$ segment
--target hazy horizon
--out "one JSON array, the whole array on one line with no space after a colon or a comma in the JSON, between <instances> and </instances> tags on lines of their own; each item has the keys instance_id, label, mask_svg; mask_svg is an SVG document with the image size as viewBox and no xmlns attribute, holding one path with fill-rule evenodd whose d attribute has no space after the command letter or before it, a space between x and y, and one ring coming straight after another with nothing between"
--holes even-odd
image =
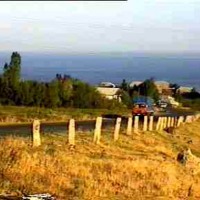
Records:
<instances>
[{"instance_id":1,"label":"hazy horizon","mask_svg":"<svg viewBox=\"0 0 200 200\"><path fill-rule=\"evenodd\" d=\"M85 55L87 56L92 55L90 56L97 55L103 55L108 56L113 55L120 56L127 55L131 55L131 54L135 56L137 55L140 56L149 56L153 55L158 56L180 56L195 56L200 57L200 52L162 52L158 52L132 51L122 52L124 51L110 51L92 52L59 52L39 51L20 51L16 50L2 51L0 49L0 54L6 54L9 56L11 56L13 52L17 52L22 55L46 55L65 56L81 56L81 55L85 56Z\"/></svg>"},{"instance_id":2,"label":"hazy horizon","mask_svg":"<svg viewBox=\"0 0 200 200\"><path fill-rule=\"evenodd\" d=\"M128 53L110 55L110 54L69 55L43 54L38 53L34 54L30 53L19 53L22 57L22 78L28 80L49 81L53 79L57 73L70 75L70 76L95 85L103 81L109 81L117 84L121 83L124 78L129 82L137 80L144 80L153 76L156 80L164 80L186 86L196 87L200 92L200 81L199 77L200 65L200 56L182 55L171 56L161 55L148 55ZM11 53L0 53L0 70L3 71L3 67L5 63L10 61Z\"/></svg>"}]
</instances>

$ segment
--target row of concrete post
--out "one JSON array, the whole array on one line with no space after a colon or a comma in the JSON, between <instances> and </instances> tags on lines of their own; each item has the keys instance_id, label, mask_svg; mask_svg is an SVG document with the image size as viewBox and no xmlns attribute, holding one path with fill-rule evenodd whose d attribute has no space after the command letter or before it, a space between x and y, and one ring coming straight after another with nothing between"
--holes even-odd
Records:
<instances>
[{"instance_id":1,"label":"row of concrete post","mask_svg":"<svg viewBox=\"0 0 200 200\"><path fill-rule=\"evenodd\" d=\"M134 123L132 117L129 117L128 119L126 133L128 135L132 135L133 133L137 133L136 134L140 131L161 131L169 127L178 127L183 123L189 123L200 118L200 114L196 115L186 116L185 121L183 116L177 117L158 117L158 118L157 122L154 122L154 116L149 116L151 117L144 116L143 122L142 124L142 128L143 129L139 128L139 117L137 116L134 117ZM40 131L40 121L38 120L34 120L33 125L33 146L40 146L41 144ZM102 117L97 117L95 127L93 139L94 143L98 144L100 143L101 133L102 121ZM75 120L70 118L69 122L68 133L68 143L71 145L75 145ZM116 141L119 139L119 136L122 118L117 118L115 126L113 139Z\"/></svg>"}]
</instances>

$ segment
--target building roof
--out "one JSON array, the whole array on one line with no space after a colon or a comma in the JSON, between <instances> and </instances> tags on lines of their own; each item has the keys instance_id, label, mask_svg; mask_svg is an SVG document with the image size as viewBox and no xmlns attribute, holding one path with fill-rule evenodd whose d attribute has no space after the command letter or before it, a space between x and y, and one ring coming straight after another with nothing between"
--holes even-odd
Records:
<instances>
[{"instance_id":1,"label":"building roof","mask_svg":"<svg viewBox=\"0 0 200 200\"><path fill-rule=\"evenodd\" d=\"M114 84L110 82L101 82L99 86L108 87L116 87L115 84Z\"/></svg>"},{"instance_id":2,"label":"building roof","mask_svg":"<svg viewBox=\"0 0 200 200\"><path fill-rule=\"evenodd\" d=\"M165 81L155 81L155 84L158 85L169 85L169 82Z\"/></svg>"},{"instance_id":3,"label":"building roof","mask_svg":"<svg viewBox=\"0 0 200 200\"><path fill-rule=\"evenodd\" d=\"M134 87L136 85L137 86L141 84L143 82L141 81L132 81L129 85L130 87Z\"/></svg>"},{"instance_id":4,"label":"building roof","mask_svg":"<svg viewBox=\"0 0 200 200\"><path fill-rule=\"evenodd\" d=\"M194 87L188 87L180 86L178 89L178 91L183 92L191 92L193 88Z\"/></svg>"},{"instance_id":5,"label":"building roof","mask_svg":"<svg viewBox=\"0 0 200 200\"><path fill-rule=\"evenodd\" d=\"M180 86L179 89L193 89L193 87Z\"/></svg>"},{"instance_id":6,"label":"building roof","mask_svg":"<svg viewBox=\"0 0 200 200\"><path fill-rule=\"evenodd\" d=\"M118 95L118 94L120 90L120 88L113 88L101 87L97 87L97 91L106 96L111 96Z\"/></svg>"}]
</instances>

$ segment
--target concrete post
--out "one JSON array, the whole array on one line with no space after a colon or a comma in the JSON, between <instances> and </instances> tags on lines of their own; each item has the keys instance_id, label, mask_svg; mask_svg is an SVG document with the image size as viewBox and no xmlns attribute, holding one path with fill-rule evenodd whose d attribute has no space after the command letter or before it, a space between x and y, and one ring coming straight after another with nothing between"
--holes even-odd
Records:
<instances>
[{"instance_id":1,"label":"concrete post","mask_svg":"<svg viewBox=\"0 0 200 200\"><path fill-rule=\"evenodd\" d=\"M152 131L153 129L153 125L154 117L152 116L150 116L149 127L149 131Z\"/></svg>"},{"instance_id":2,"label":"concrete post","mask_svg":"<svg viewBox=\"0 0 200 200\"><path fill-rule=\"evenodd\" d=\"M168 126L168 117L165 117L166 119L165 125L166 124L165 128L169 127Z\"/></svg>"},{"instance_id":3,"label":"concrete post","mask_svg":"<svg viewBox=\"0 0 200 200\"><path fill-rule=\"evenodd\" d=\"M186 122L191 123L192 121L192 116L191 115L189 116L190 115L186 116Z\"/></svg>"},{"instance_id":4,"label":"concrete post","mask_svg":"<svg viewBox=\"0 0 200 200\"><path fill-rule=\"evenodd\" d=\"M41 145L40 130L40 121L38 120L34 120L33 123L32 129L32 133L33 139L32 137L33 141L33 146L36 147Z\"/></svg>"},{"instance_id":5,"label":"concrete post","mask_svg":"<svg viewBox=\"0 0 200 200\"><path fill-rule=\"evenodd\" d=\"M165 117L162 117L162 131L165 127Z\"/></svg>"},{"instance_id":6,"label":"concrete post","mask_svg":"<svg viewBox=\"0 0 200 200\"><path fill-rule=\"evenodd\" d=\"M164 117L164 130L167 126L167 117Z\"/></svg>"},{"instance_id":7,"label":"concrete post","mask_svg":"<svg viewBox=\"0 0 200 200\"><path fill-rule=\"evenodd\" d=\"M184 119L183 116L180 116L178 119L177 126L178 128L181 124L181 122L182 124Z\"/></svg>"},{"instance_id":8,"label":"concrete post","mask_svg":"<svg viewBox=\"0 0 200 200\"><path fill-rule=\"evenodd\" d=\"M167 123L167 127L170 127L171 125L171 117L168 117Z\"/></svg>"},{"instance_id":9,"label":"concrete post","mask_svg":"<svg viewBox=\"0 0 200 200\"><path fill-rule=\"evenodd\" d=\"M117 141L119 137L119 134L121 122L121 118L117 118L115 127L114 136L114 141Z\"/></svg>"},{"instance_id":10,"label":"concrete post","mask_svg":"<svg viewBox=\"0 0 200 200\"><path fill-rule=\"evenodd\" d=\"M146 116L144 116L143 129L143 131L147 131L148 117Z\"/></svg>"},{"instance_id":11,"label":"concrete post","mask_svg":"<svg viewBox=\"0 0 200 200\"><path fill-rule=\"evenodd\" d=\"M100 143L101 131L102 121L102 117L97 117L96 122L94 134L94 141L97 145L98 144Z\"/></svg>"},{"instance_id":12,"label":"concrete post","mask_svg":"<svg viewBox=\"0 0 200 200\"><path fill-rule=\"evenodd\" d=\"M138 133L139 122L139 118L140 117L136 116L134 118L134 133L138 134L136 133Z\"/></svg>"},{"instance_id":13,"label":"concrete post","mask_svg":"<svg viewBox=\"0 0 200 200\"><path fill-rule=\"evenodd\" d=\"M159 130L162 131L164 126L164 117L160 117L161 119L160 118L160 123Z\"/></svg>"},{"instance_id":14,"label":"concrete post","mask_svg":"<svg viewBox=\"0 0 200 200\"><path fill-rule=\"evenodd\" d=\"M128 118L127 131L127 135L132 135L132 117L130 117Z\"/></svg>"},{"instance_id":15,"label":"concrete post","mask_svg":"<svg viewBox=\"0 0 200 200\"><path fill-rule=\"evenodd\" d=\"M161 119L161 117L158 117L158 120L156 126L156 131L158 131L160 127Z\"/></svg>"},{"instance_id":16,"label":"concrete post","mask_svg":"<svg viewBox=\"0 0 200 200\"><path fill-rule=\"evenodd\" d=\"M171 119L171 125L169 126L174 127L175 122L174 124L175 120L173 116Z\"/></svg>"},{"instance_id":17,"label":"concrete post","mask_svg":"<svg viewBox=\"0 0 200 200\"><path fill-rule=\"evenodd\" d=\"M194 116L195 120L198 120L200 118L200 114L195 114Z\"/></svg>"},{"instance_id":18,"label":"concrete post","mask_svg":"<svg viewBox=\"0 0 200 200\"><path fill-rule=\"evenodd\" d=\"M68 141L70 145L75 145L75 120L74 119L70 119L69 124L69 128Z\"/></svg>"},{"instance_id":19,"label":"concrete post","mask_svg":"<svg viewBox=\"0 0 200 200\"><path fill-rule=\"evenodd\" d=\"M194 121L198 120L199 116L198 118L198 114L195 114L194 117Z\"/></svg>"},{"instance_id":20,"label":"concrete post","mask_svg":"<svg viewBox=\"0 0 200 200\"><path fill-rule=\"evenodd\" d=\"M177 127L178 119L178 117L175 117L174 120L174 127Z\"/></svg>"},{"instance_id":21,"label":"concrete post","mask_svg":"<svg viewBox=\"0 0 200 200\"><path fill-rule=\"evenodd\" d=\"M193 114L192 116L192 122L196 121L195 120L195 116Z\"/></svg>"},{"instance_id":22,"label":"concrete post","mask_svg":"<svg viewBox=\"0 0 200 200\"><path fill-rule=\"evenodd\" d=\"M164 117L163 120L163 128L164 130L167 126L167 117Z\"/></svg>"}]
</instances>

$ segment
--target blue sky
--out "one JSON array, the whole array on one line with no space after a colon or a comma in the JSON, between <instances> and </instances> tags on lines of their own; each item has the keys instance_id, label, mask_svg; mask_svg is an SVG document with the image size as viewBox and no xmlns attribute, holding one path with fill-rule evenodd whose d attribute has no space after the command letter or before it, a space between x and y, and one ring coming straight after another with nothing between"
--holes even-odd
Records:
<instances>
[{"instance_id":1,"label":"blue sky","mask_svg":"<svg viewBox=\"0 0 200 200\"><path fill-rule=\"evenodd\" d=\"M125 52L129 51L140 52L171 52L177 52L200 53L200 0L130 0L119 2L108 2L104 1L100 2L73 2L55 2L33 2L0 2L0 51L19 51L69 53L114 52Z\"/></svg>"}]
</instances>

